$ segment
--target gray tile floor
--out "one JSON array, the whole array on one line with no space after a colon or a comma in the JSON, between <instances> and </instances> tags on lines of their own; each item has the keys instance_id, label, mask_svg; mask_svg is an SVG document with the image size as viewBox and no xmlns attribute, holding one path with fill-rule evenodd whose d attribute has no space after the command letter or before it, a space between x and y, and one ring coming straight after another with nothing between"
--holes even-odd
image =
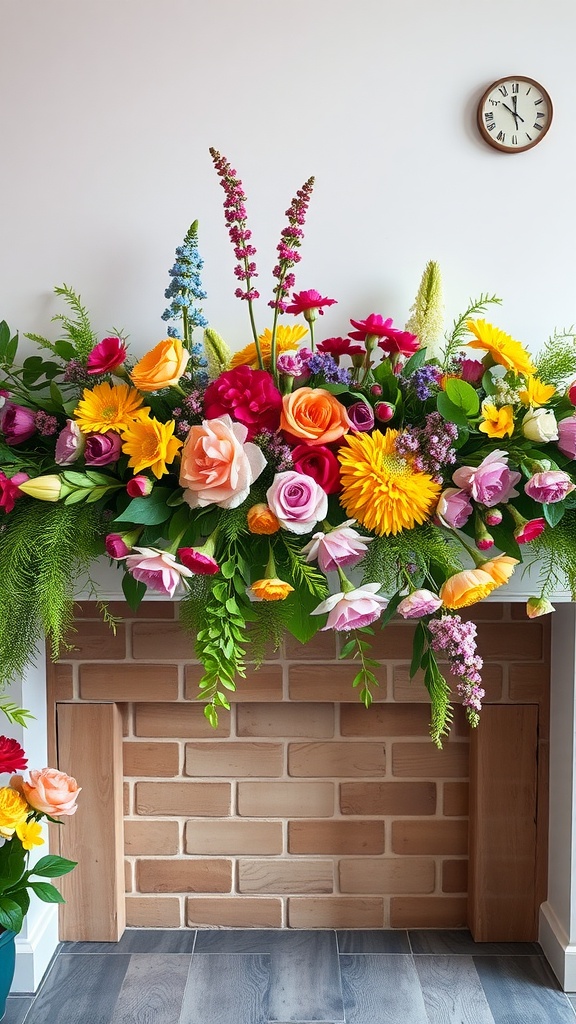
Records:
<instances>
[{"instance_id":1,"label":"gray tile floor","mask_svg":"<svg viewBox=\"0 0 576 1024\"><path fill-rule=\"evenodd\" d=\"M561 991L537 944L496 943L476 945L466 931L290 931L244 930L155 931L128 929L119 943L62 943L36 996L11 996L3 1024L292 1024L303 1022L321 1024L576 1024L576 1003Z\"/></svg>"}]
</instances>

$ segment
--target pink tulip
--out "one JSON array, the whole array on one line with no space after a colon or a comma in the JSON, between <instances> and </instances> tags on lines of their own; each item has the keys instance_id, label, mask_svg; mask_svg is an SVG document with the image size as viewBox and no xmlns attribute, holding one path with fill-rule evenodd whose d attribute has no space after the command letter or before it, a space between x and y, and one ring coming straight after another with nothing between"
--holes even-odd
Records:
<instances>
[{"instance_id":1,"label":"pink tulip","mask_svg":"<svg viewBox=\"0 0 576 1024\"><path fill-rule=\"evenodd\" d=\"M72 419L68 419L66 425L61 431L56 441L55 456L55 462L59 465L65 466L73 464L83 453L85 445L85 436L81 431L76 422Z\"/></svg>"},{"instance_id":2,"label":"pink tulip","mask_svg":"<svg viewBox=\"0 0 576 1024\"><path fill-rule=\"evenodd\" d=\"M5 402L0 411L0 430L4 435L5 443L11 447L22 443L29 439L36 431L35 414L31 409L8 402Z\"/></svg>"},{"instance_id":3,"label":"pink tulip","mask_svg":"<svg viewBox=\"0 0 576 1024\"><path fill-rule=\"evenodd\" d=\"M85 458L86 465L98 467L105 466L118 461L122 451L122 441L120 435L113 431L107 431L103 434L95 433L88 435L86 439Z\"/></svg>"}]
</instances>

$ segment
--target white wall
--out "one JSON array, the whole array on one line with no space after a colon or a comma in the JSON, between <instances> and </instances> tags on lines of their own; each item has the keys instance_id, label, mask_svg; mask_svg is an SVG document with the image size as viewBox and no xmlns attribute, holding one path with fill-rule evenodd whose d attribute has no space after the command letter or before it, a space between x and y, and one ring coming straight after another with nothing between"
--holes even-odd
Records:
<instances>
[{"instance_id":1,"label":"white wall","mask_svg":"<svg viewBox=\"0 0 576 1024\"><path fill-rule=\"evenodd\" d=\"M207 149L212 144L228 156L245 182L261 277L260 327L266 327L274 250L290 197L309 173L318 176L296 287L315 287L340 301L322 321L326 336L346 332L349 318L380 312L403 324L427 258L442 262L450 323L470 296L486 290L503 296L505 306L493 316L499 324L536 350L553 328L576 320L574 191L576 83L573 61L576 8L570 0L481 0L291 0L211 0L0 0L0 115L1 179L0 313L15 329L47 331L49 318L60 307L51 295L52 286L65 281L81 292L99 332L123 326L140 352L165 335L160 315L174 250L192 219L199 216L209 319L236 348L248 339L246 309L234 297L233 256L224 227L220 190ZM532 151L505 157L480 141L475 124L476 103L489 82L508 73L533 76L549 90L555 107L554 123L546 139Z\"/></svg>"}]
</instances>

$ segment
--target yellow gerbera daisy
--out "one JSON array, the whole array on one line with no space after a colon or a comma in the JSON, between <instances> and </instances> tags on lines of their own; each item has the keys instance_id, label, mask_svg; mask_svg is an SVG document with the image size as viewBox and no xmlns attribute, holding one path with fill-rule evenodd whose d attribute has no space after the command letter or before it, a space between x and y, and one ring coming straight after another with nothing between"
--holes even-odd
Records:
<instances>
[{"instance_id":1,"label":"yellow gerbera daisy","mask_svg":"<svg viewBox=\"0 0 576 1024\"><path fill-rule=\"evenodd\" d=\"M276 335L276 354L278 355L284 352L297 349L299 341L308 333L308 329L300 325L290 326L278 325ZM259 369L258 357L255 343L251 343L233 356L229 369L242 365L247 365L254 369ZM272 332L268 328L259 337L260 348L265 368L270 369L270 363Z\"/></svg>"},{"instance_id":2,"label":"yellow gerbera daisy","mask_svg":"<svg viewBox=\"0 0 576 1024\"><path fill-rule=\"evenodd\" d=\"M519 392L519 396L522 403L534 407L539 407L545 405L556 392L555 386L546 384L540 380L537 376L529 375L526 379L526 387Z\"/></svg>"},{"instance_id":3,"label":"yellow gerbera daisy","mask_svg":"<svg viewBox=\"0 0 576 1024\"><path fill-rule=\"evenodd\" d=\"M165 423L149 418L133 421L128 429L124 430L122 435L123 439L122 450L131 457L128 464L136 474L147 468L151 469L153 473L158 479L168 472L167 468L174 460L184 442L173 436L175 425L173 420Z\"/></svg>"},{"instance_id":4,"label":"yellow gerbera daisy","mask_svg":"<svg viewBox=\"0 0 576 1024\"><path fill-rule=\"evenodd\" d=\"M347 435L347 445L339 449L338 456L341 466L341 480L343 489L339 499L348 515L379 535L395 534L404 529L409 529L426 521L435 507L442 487L428 474L414 468L410 459L399 455L396 451L395 442L400 432L389 428L384 434L378 429L371 434L363 433Z\"/></svg>"},{"instance_id":5,"label":"yellow gerbera daisy","mask_svg":"<svg viewBox=\"0 0 576 1024\"><path fill-rule=\"evenodd\" d=\"M28 822L23 822L16 827L16 835L20 840L24 849L30 851L33 847L45 844L42 835L42 825L37 821L33 820Z\"/></svg>"},{"instance_id":6,"label":"yellow gerbera daisy","mask_svg":"<svg viewBox=\"0 0 576 1024\"><path fill-rule=\"evenodd\" d=\"M113 385L105 382L84 390L83 396L73 414L81 431L85 433L104 433L109 430L120 432L128 428L132 421L137 417L148 413L150 409L142 407L143 397L137 390L124 383Z\"/></svg>"},{"instance_id":7,"label":"yellow gerbera daisy","mask_svg":"<svg viewBox=\"0 0 576 1024\"><path fill-rule=\"evenodd\" d=\"M481 319L475 321L467 320L467 328L475 336L475 340L468 342L468 347L475 349L483 349L491 355L495 362L517 373L528 375L536 372L536 368L523 345L498 328Z\"/></svg>"},{"instance_id":8,"label":"yellow gerbera daisy","mask_svg":"<svg viewBox=\"0 0 576 1024\"><path fill-rule=\"evenodd\" d=\"M485 400L482 405L482 414L483 418L478 427L479 431L484 433L493 438L502 438L506 436L511 436L514 430L514 424L513 407L509 405L498 408L493 404Z\"/></svg>"}]
</instances>

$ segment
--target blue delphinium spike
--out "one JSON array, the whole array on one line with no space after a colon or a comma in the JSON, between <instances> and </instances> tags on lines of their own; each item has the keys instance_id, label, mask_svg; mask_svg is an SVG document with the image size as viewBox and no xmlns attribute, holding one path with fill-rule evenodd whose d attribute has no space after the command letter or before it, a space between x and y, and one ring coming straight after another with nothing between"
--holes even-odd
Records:
<instances>
[{"instance_id":1,"label":"blue delphinium spike","mask_svg":"<svg viewBox=\"0 0 576 1024\"><path fill-rule=\"evenodd\" d=\"M194 327L206 327L208 323L198 303L207 297L202 285L200 274L203 265L203 260L198 251L198 222L194 221L186 235L183 244L176 248L176 261L168 273L171 279L169 287L165 291L165 297L170 300L170 304L162 315L162 319L180 321L182 326L169 326L167 332L169 337L180 338L186 347L191 350L193 358L189 368L193 373L205 364L200 355L200 350L195 352L191 342L191 335Z\"/></svg>"}]
</instances>

